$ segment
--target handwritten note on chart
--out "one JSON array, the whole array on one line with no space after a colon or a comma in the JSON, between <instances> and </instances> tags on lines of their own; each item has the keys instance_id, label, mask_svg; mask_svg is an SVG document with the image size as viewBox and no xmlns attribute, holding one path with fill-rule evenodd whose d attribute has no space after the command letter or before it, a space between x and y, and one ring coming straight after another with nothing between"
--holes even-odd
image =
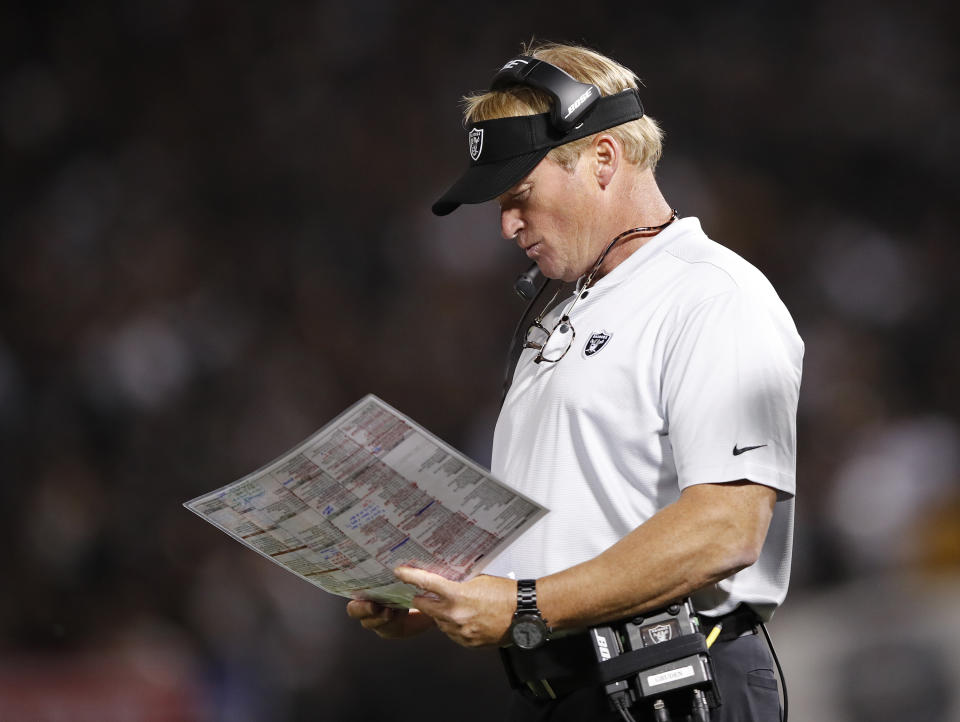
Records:
<instances>
[{"instance_id":1,"label":"handwritten note on chart","mask_svg":"<svg viewBox=\"0 0 960 722\"><path fill-rule=\"evenodd\" d=\"M497 480L485 470L376 397L369 394L295 448L242 479L185 503L186 507L247 546L323 590L345 597L370 599L399 606L409 606L416 590L396 579L391 570L400 565L416 566L460 582L480 572L493 558L547 513L546 509Z\"/></svg>"}]
</instances>

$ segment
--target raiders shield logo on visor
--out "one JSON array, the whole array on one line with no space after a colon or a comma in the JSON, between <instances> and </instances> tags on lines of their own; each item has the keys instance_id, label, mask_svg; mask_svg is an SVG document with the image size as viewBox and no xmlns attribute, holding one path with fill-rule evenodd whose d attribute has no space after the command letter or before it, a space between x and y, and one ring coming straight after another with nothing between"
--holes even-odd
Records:
<instances>
[{"instance_id":1,"label":"raiders shield logo on visor","mask_svg":"<svg viewBox=\"0 0 960 722\"><path fill-rule=\"evenodd\" d=\"M482 152L484 131L483 129L473 128L469 133L468 138L470 155L473 161L478 161Z\"/></svg>"},{"instance_id":2,"label":"raiders shield logo on visor","mask_svg":"<svg viewBox=\"0 0 960 722\"><path fill-rule=\"evenodd\" d=\"M610 333L603 330L602 331L595 333L589 337L584 348L584 355L588 357L598 353L608 342L613 334Z\"/></svg>"}]
</instances>

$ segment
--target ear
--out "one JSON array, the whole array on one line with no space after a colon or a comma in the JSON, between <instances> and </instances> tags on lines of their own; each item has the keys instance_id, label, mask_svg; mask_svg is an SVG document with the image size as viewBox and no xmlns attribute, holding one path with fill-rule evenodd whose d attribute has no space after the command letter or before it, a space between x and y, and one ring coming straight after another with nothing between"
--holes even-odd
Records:
<instances>
[{"instance_id":1,"label":"ear","mask_svg":"<svg viewBox=\"0 0 960 722\"><path fill-rule=\"evenodd\" d=\"M592 148L594 155L594 168L597 181L601 188L606 188L612 181L622 159L622 149L618 141L611 134L601 133L595 138Z\"/></svg>"}]
</instances>

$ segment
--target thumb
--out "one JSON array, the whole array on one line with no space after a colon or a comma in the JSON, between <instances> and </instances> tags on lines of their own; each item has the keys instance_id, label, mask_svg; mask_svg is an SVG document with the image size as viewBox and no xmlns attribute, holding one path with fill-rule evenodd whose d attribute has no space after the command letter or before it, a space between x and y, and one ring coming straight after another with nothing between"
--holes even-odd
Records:
<instances>
[{"instance_id":1,"label":"thumb","mask_svg":"<svg viewBox=\"0 0 960 722\"><path fill-rule=\"evenodd\" d=\"M394 569L394 573L397 578L404 582L415 586L427 592L431 592L437 595L444 596L451 582L440 575L424 570L411 567L401 566Z\"/></svg>"}]
</instances>

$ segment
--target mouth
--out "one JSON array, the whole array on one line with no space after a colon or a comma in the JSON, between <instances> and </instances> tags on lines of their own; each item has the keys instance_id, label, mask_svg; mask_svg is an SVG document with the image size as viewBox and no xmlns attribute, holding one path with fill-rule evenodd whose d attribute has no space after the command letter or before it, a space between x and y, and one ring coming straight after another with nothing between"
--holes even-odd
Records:
<instances>
[{"instance_id":1,"label":"mouth","mask_svg":"<svg viewBox=\"0 0 960 722\"><path fill-rule=\"evenodd\" d=\"M539 241L528 246L522 247L528 258L534 258L540 255L540 252L542 244Z\"/></svg>"}]
</instances>

